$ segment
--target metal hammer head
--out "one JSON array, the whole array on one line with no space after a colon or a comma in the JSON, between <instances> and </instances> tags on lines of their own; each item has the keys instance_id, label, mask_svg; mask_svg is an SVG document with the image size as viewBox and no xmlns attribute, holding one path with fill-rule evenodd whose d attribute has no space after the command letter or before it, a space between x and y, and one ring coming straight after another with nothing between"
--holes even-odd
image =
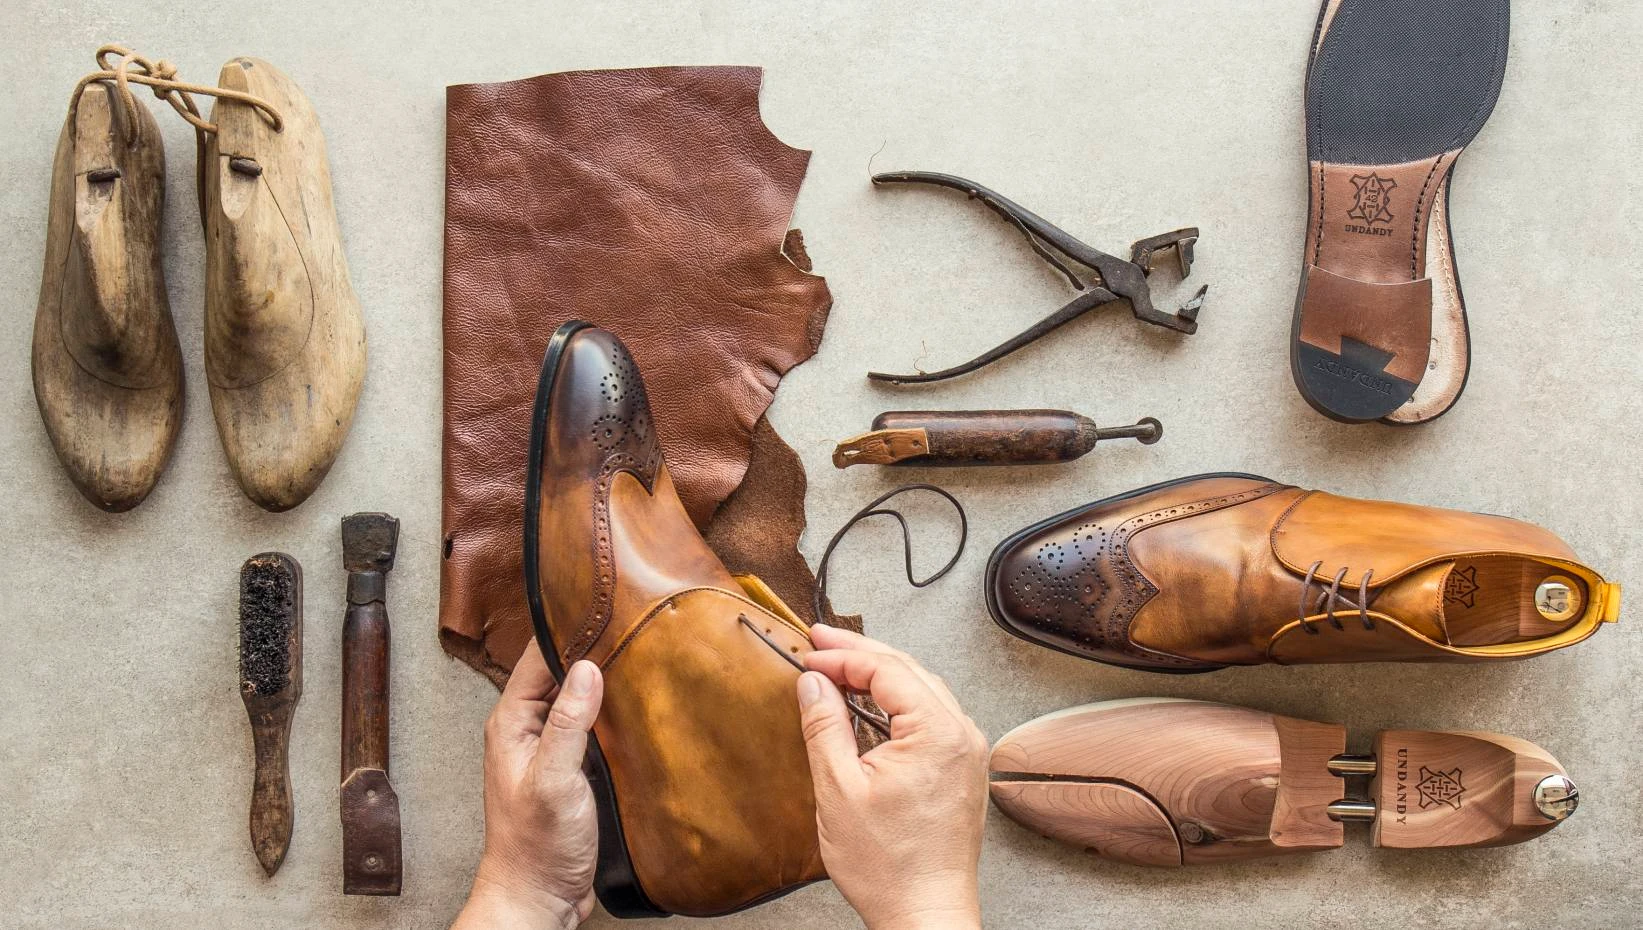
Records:
<instances>
[{"instance_id":1,"label":"metal hammer head","mask_svg":"<svg viewBox=\"0 0 1643 930\"><path fill-rule=\"evenodd\" d=\"M370 512L353 514L343 518L341 523L344 568L349 572L364 571L388 572L394 564L399 522L396 518L385 513Z\"/></svg>"}]
</instances>

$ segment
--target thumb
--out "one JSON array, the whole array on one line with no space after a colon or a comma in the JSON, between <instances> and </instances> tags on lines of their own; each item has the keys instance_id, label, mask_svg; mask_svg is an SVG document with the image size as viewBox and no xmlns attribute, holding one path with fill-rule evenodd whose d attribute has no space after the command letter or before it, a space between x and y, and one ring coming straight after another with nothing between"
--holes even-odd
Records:
<instances>
[{"instance_id":1,"label":"thumb","mask_svg":"<svg viewBox=\"0 0 1643 930\"><path fill-rule=\"evenodd\" d=\"M799 677L797 685L802 727L814 785L818 795L825 793L852 792L865 778L857 752L857 746L844 698L834 683L818 672L806 672Z\"/></svg>"},{"instance_id":2,"label":"thumb","mask_svg":"<svg viewBox=\"0 0 1643 930\"><path fill-rule=\"evenodd\" d=\"M582 660L575 663L567 673L557 697L548 713L537 752L538 765L546 773L573 774L580 770L586 750L588 734L599 712L603 695L603 679L599 667L590 661Z\"/></svg>"}]
</instances>

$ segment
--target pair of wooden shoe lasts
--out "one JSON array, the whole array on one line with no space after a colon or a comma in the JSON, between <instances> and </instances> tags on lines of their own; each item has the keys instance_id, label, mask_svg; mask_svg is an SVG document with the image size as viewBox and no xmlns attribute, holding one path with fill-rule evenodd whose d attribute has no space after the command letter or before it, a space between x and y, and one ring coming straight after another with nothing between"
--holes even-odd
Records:
<instances>
[{"instance_id":1,"label":"pair of wooden shoe lasts","mask_svg":"<svg viewBox=\"0 0 1643 930\"><path fill-rule=\"evenodd\" d=\"M99 68L76 86L55 155L44 271L33 339L32 367L36 399L53 447L75 485L96 506L115 513L136 507L154 487L173 449L183 409L182 357L166 291L159 238L165 186L164 150L155 118L134 97L132 83L149 87L198 131L198 196L206 241L205 362L213 411L227 460L245 495L267 511L285 511L304 501L326 475L349 429L364 373L365 334L341 246L322 134L310 104L292 80L263 60L236 57L223 67L217 88L179 82L171 66L107 45L96 55ZM209 120L201 115L190 94L215 96Z\"/></svg>"}]
</instances>

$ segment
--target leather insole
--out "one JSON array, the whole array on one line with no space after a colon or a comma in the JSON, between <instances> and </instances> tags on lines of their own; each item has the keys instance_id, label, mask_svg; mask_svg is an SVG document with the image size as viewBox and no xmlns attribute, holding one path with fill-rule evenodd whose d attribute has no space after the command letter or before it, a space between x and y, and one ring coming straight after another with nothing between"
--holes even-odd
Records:
<instances>
[{"instance_id":1,"label":"leather insole","mask_svg":"<svg viewBox=\"0 0 1643 930\"><path fill-rule=\"evenodd\" d=\"M1442 593L1443 619L1451 646L1482 646L1532 641L1558 633L1578 620L1590 595L1584 583L1560 569L1533 560L1500 555L1456 562L1446 579ZM1567 592L1549 588L1544 598L1536 598L1541 585L1547 582L1565 587Z\"/></svg>"},{"instance_id":2,"label":"leather insole","mask_svg":"<svg viewBox=\"0 0 1643 930\"><path fill-rule=\"evenodd\" d=\"M1463 314L1459 310L1451 256L1442 256L1436 302L1426 251L1433 216L1459 153L1481 128L1497 99L1504 70L1509 19L1508 0L1326 0L1305 88L1311 199L1303 275L1292 332L1292 370L1303 397L1324 415L1351 423L1390 416L1412 398L1426 374L1434 343L1467 339ZM1465 365L1466 351L1444 346L1435 355ZM1453 398L1422 401L1438 415L1452 403ZM1464 376L1454 380L1453 395L1464 385ZM1447 246L1447 229L1438 240Z\"/></svg>"}]
</instances>

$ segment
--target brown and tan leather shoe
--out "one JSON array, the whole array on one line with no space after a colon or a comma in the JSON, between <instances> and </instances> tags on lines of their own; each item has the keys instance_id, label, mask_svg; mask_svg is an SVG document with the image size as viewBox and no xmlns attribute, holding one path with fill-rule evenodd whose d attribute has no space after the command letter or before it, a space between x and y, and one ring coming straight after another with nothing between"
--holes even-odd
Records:
<instances>
[{"instance_id":1,"label":"brown and tan leather shoe","mask_svg":"<svg viewBox=\"0 0 1643 930\"><path fill-rule=\"evenodd\" d=\"M1140 865L1180 866L1329 849L1344 845L1344 822L1368 822L1373 846L1400 848L1499 846L1526 841L1548 831L1575 811L1579 794L1556 759L1528 741L1492 733L1389 730L1376 734L1371 755L1347 754L1346 728L1226 705L1161 697L1092 704L1049 714L1015 729L996 743L990 762L992 800L1005 814L1037 833L1079 845L1103 857Z\"/></svg>"},{"instance_id":2,"label":"brown and tan leather shoe","mask_svg":"<svg viewBox=\"0 0 1643 930\"><path fill-rule=\"evenodd\" d=\"M1000 543L990 559L986 579L987 602L994 619L1010 633L1060 651L1120 666L1170 672L1207 671L1231 665L1396 661L1481 661L1530 657L1579 642L1618 617L1620 588L1580 562L1566 543L1544 529L1503 517L1336 496L1247 475L1217 474L1179 479L1089 504L1030 526Z\"/></svg>"},{"instance_id":3,"label":"brown and tan leather shoe","mask_svg":"<svg viewBox=\"0 0 1643 930\"><path fill-rule=\"evenodd\" d=\"M527 593L539 643L555 676L580 658L599 663L606 679L604 702L589 745L587 768L599 806L599 860L594 887L603 906L616 916L719 915L744 908L825 877L818 847L812 787L796 699L797 671L787 658L809 652L808 628L755 577L732 577L698 534L677 495L657 437L640 374L624 346L609 332L574 321L560 328L549 342L536 398L527 471L524 554Z\"/></svg>"}]
</instances>

